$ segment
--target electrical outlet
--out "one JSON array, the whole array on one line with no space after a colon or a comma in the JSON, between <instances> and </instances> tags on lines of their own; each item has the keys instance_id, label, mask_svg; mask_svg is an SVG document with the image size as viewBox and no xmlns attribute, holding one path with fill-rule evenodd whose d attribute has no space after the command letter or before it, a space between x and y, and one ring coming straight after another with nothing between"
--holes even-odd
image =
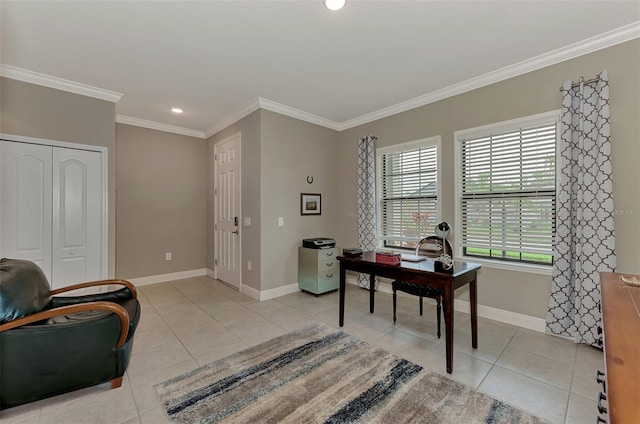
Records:
<instances>
[{"instance_id":1,"label":"electrical outlet","mask_svg":"<svg viewBox=\"0 0 640 424\"><path fill-rule=\"evenodd\" d=\"M247 261L247 270L251 271L252 269L252 263L251 261Z\"/></svg>"},{"instance_id":2,"label":"electrical outlet","mask_svg":"<svg viewBox=\"0 0 640 424\"><path fill-rule=\"evenodd\" d=\"M165 260L167 261L171 261L172 259L172 253L170 252L166 252L165 255Z\"/></svg>"},{"instance_id":3,"label":"electrical outlet","mask_svg":"<svg viewBox=\"0 0 640 424\"><path fill-rule=\"evenodd\" d=\"M278 226L284 226L284 218L282 217L278 217Z\"/></svg>"}]
</instances>

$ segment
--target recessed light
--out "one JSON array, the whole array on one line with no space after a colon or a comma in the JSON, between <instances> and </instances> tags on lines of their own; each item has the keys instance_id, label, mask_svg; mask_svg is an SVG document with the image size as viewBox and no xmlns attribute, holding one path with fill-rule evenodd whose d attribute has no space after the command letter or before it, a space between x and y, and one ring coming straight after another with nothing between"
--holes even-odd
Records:
<instances>
[{"instance_id":1,"label":"recessed light","mask_svg":"<svg viewBox=\"0 0 640 424\"><path fill-rule=\"evenodd\" d=\"M341 9L345 6L346 2L346 0L324 0L324 4L326 8L332 11L337 11Z\"/></svg>"},{"instance_id":2,"label":"recessed light","mask_svg":"<svg viewBox=\"0 0 640 424\"><path fill-rule=\"evenodd\" d=\"M171 111L177 114L179 114L183 113L183 109L177 107L173 107L172 106Z\"/></svg>"}]
</instances>

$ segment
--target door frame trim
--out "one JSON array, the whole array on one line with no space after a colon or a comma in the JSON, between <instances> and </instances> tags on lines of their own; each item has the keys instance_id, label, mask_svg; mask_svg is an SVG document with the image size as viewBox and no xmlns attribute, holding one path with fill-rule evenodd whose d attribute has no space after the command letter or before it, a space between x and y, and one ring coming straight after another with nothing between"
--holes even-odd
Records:
<instances>
[{"instance_id":1,"label":"door frame trim","mask_svg":"<svg viewBox=\"0 0 640 424\"><path fill-rule=\"evenodd\" d=\"M100 271L102 280L108 278L109 251L108 236L108 148L103 146L99 146L55 140L30 137L4 133L0 133L0 139L13 142L18 142L28 144L32 144L63 148L96 152L101 153L102 197L102 210L101 235L102 239L101 244L101 267Z\"/></svg>"},{"instance_id":2,"label":"door frame trim","mask_svg":"<svg viewBox=\"0 0 640 424\"><path fill-rule=\"evenodd\" d=\"M218 241L216 225L217 221L217 214L215 204L217 196L216 197L215 191L217 187L217 166L215 156L217 153L220 145L231 141L236 138L238 139L238 150L240 157L238 168L239 178L238 184L239 200L239 223L238 227L240 231L239 244L239 262L240 278L238 290L242 292L243 280L243 274L244 270L243 266L242 247L243 234L242 225L243 220L242 215L242 148L241 130L227 137L215 142L213 152L214 156L213 161L213 187L214 191L213 196L213 217L214 223L213 227L214 249L214 258L213 275L216 280L218 277L218 264L217 266Z\"/></svg>"}]
</instances>

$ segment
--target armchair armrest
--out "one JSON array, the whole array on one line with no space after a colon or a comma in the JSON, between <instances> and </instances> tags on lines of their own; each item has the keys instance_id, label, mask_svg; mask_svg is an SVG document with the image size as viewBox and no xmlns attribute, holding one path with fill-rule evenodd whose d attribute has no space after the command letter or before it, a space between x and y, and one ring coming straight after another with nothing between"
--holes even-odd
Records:
<instances>
[{"instance_id":1,"label":"armchair armrest","mask_svg":"<svg viewBox=\"0 0 640 424\"><path fill-rule=\"evenodd\" d=\"M76 305L67 306L46 310L21 318L0 325L0 332L2 332L23 326L29 324L45 320L57 316L87 311L100 310L110 312L115 314L119 317L121 326L120 336L115 347L120 348L125 344L129 329L129 317L127 311L121 306L115 303L109 302L90 302Z\"/></svg>"},{"instance_id":2,"label":"armchair armrest","mask_svg":"<svg viewBox=\"0 0 640 424\"><path fill-rule=\"evenodd\" d=\"M134 285L127 280L117 279L112 279L108 280L104 280L89 282L82 283L69 286L54 290L49 292L50 297L51 296L70 291L84 288L101 286L104 285L118 284L127 287L132 293L133 299L137 299L137 291Z\"/></svg>"}]
</instances>

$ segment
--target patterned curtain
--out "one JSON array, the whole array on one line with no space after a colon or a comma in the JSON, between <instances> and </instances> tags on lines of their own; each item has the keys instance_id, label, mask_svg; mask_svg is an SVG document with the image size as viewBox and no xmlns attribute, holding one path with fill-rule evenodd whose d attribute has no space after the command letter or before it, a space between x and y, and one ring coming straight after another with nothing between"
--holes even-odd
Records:
<instances>
[{"instance_id":1,"label":"patterned curtain","mask_svg":"<svg viewBox=\"0 0 640 424\"><path fill-rule=\"evenodd\" d=\"M376 137L369 135L359 139L358 150L358 232L359 246L363 251L374 250L377 246L377 231L375 189L375 145ZM358 283L360 287L369 288L369 274L358 274ZM375 289L378 289L378 281L376 277Z\"/></svg>"},{"instance_id":2,"label":"patterned curtain","mask_svg":"<svg viewBox=\"0 0 640 424\"><path fill-rule=\"evenodd\" d=\"M546 322L546 328L548 332L573 338L575 342L601 346L601 324L599 271L616 271L614 219L614 206L612 194L612 174L608 75L605 70L595 80L587 83L581 78L578 85L566 80L561 89L562 97L561 132L557 168L560 172L559 189L557 196L557 210L555 252L550 301Z\"/></svg>"}]
</instances>

